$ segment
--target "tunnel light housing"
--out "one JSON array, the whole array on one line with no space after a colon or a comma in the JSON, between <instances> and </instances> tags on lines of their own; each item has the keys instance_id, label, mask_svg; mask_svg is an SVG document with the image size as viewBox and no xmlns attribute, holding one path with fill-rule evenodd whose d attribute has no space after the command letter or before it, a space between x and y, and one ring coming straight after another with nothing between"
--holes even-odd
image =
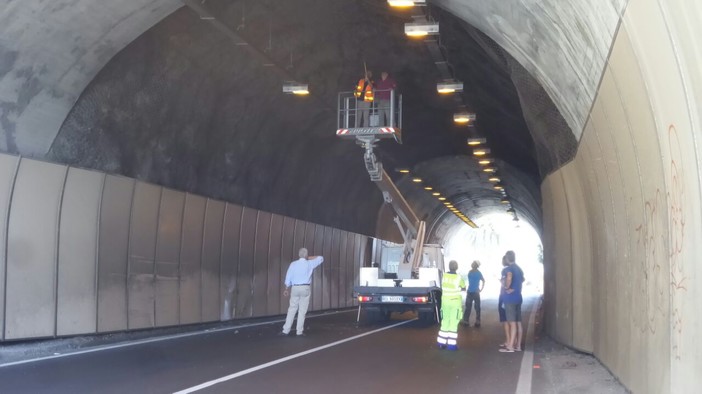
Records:
<instances>
[{"instance_id":1,"label":"tunnel light housing","mask_svg":"<svg viewBox=\"0 0 702 394\"><path fill-rule=\"evenodd\" d=\"M425 186L424 189L424 190L431 191L433 190L433 187L429 186Z\"/></svg>"},{"instance_id":2,"label":"tunnel light housing","mask_svg":"<svg viewBox=\"0 0 702 394\"><path fill-rule=\"evenodd\" d=\"M481 165L488 165L494 163L494 159L490 158L482 158L477 162Z\"/></svg>"},{"instance_id":3,"label":"tunnel light housing","mask_svg":"<svg viewBox=\"0 0 702 394\"><path fill-rule=\"evenodd\" d=\"M451 80L447 80L449 81L444 81L437 83L437 92L441 94L448 94L463 91L463 83L459 81Z\"/></svg>"},{"instance_id":4,"label":"tunnel light housing","mask_svg":"<svg viewBox=\"0 0 702 394\"><path fill-rule=\"evenodd\" d=\"M283 84L283 92L285 93L297 95L308 95L309 91L308 84L304 84L292 81L288 81Z\"/></svg>"},{"instance_id":5,"label":"tunnel light housing","mask_svg":"<svg viewBox=\"0 0 702 394\"><path fill-rule=\"evenodd\" d=\"M484 156L490 153L492 151L488 148L477 148L473 150L473 155L478 156Z\"/></svg>"},{"instance_id":6,"label":"tunnel light housing","mask_svg":"<svg viewBox=\"0 0 702 394\"><path fill-rule=\"evenodd\" d=\"M502 180L499 177L495 176L490 176L492 177L488 178L488 181L490 182L497 183L498 183Z\"/></svg>"},{"instance_id":7,"label":"tunnel light housing","mask_svg":"<svg viewBox=\"0 0 702 394\"><path fill-rule=\"evenodd\" d=\"M401 168L397 169L398 172L403 174L407 174L410 173L410 170L406 168Z\"/></svg>"},{"instance_id":8,"label":"tunnel light housing","mask_svg":"<svg viewBox=\"0 0 702 394\"><path fill-rule=\"evenodd\" d=\"M467 141L467 145L471 146L475 146L483 144L487 143L486 142L486 138L468 138Z\"/></svg>"},{"instance_id":9,"label":"tunnel light housing","mask_svg":"<svg viewBox=\"0 0 702 394\"><path fill-rule=\"evenodd\" d=\"M432 192L432 196L440 196L440 193L438 192Z\"/></svg>"},{"instance_id":10,"label":"tunnel light housing","mask_svg":"<svg viewBox=\"0 0 702 394\"><path fill-rule=\"evenodd\" d=\"M414 177L416 178L412 178L412 182L417 183L421 183L422 181L422 179L418 177Z\"/></svg>"},{"instance_id":11,"label":"tunnel light housing","mask_svg":"<svg viewBox=\"0 0 702 394\"><path fill-rule=\"evenodd\" d=\"M476 115L474 113L464 112L458 112L460 113L455 113L453 119L455 123L460 124L466 124L476 119Z\"/></svg>"},{"instance_id":12,"label":"tunnel light housing","mask_svg":"<svg viewBox=\"0 0 702 394\"><path fill-rule=\"evenodd\" d=\"M499 191L503 191L504 189L504 187L499 183L498 183L493 186L493 189Z\"/></svg>"},{"instance_id":13,"label":"tunnel light housing","mask_svg":"<svg viewBox=\"0 0 702 394\"><path fill-rule=\"evenodd\" d=\"M484 167L483 170L483 172L490 173L494 173L498 170L494 167Z\"/></svg>"},{"instance_id":14,"label":"tunnel light housing","mask_svg":"<svg viewBox=\"0 0 702 394\"><path fill-rule=\"evenodd\" d=\"M399 8L407 8L426 5L426 0L387 0L388 5L392 7Z\"/></svg>"},{"instance_id":15,"label":"tunnel light housing","mask_svg":"<svg viewBox=\"0 0 702 394\"><path fill-rule=\"evenodd\" d=\"M508 198L504 197L502 198L501 198L500 202L503 204L509 204L510 202Z\"/></svg>"},{"instance_id":16,"label":"tunnel light housing","mask_svg":"<svg viewBox=\"0 0 702 394\"><path fill-rule=\"evenodd\" d=\"M439 33L439 24L435 22L423 21L407 23L404 25L405 33L408 37L417 38L425 37L429 35L435 35Z\"/></svg>"},{"instance_id":17,"label":"tunnel light housing","mask_svg":"<svg viewBox=\"0 0 702 394\"><path fill-rule=\"evenodd\" d=\"M447 200L446 199L446 197L445 197L441 196L443 197L438 197L438 200L443 201Z\"/></svg>"}]
</instances>

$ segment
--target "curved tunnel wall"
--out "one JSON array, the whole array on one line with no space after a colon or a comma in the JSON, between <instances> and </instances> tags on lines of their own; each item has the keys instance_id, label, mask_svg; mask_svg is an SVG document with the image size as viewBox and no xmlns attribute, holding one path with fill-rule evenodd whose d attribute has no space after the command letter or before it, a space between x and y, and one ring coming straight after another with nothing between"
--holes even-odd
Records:
<instances>
[{"instance_id":1,"label":"curved tunnel wall","mask_svg":"<svg viewBox=\"0 0 702 394\"><path fill-rule=\"evenodd\" d=\"M701 383L702 345L698 338L702 320L699 283L702 273L699 257L702 252L701 206L702 152L702 78L699 73L702 66L699 38L701 34L702 6L694 2L631 0L623 18L575 160L547 178L542 185L544 224L547 329L557 339L576 348L593 353L631 390L638 393L680 393L697 391Z\"/></svg>"},{"instance_id":2,"label":"curved tunnel wall","mask_svg":"<svg viewBox=\"0 0 702 394\"><path fill-rule=\"evenodd\" d=\"M287 298L282 297L283 281L289 262L297 258L298 247L306 246L312 255L323 255L326 261L314 272L310 310L317 310L353 306L350 284L356 283L361 262L365 260L369 238L358 234L174 190L124 177L7 155L0 155L0 216L3 256L0 260L0 312L3 340L97 333L283 314L287 309Z\"/></svg>"}]
</instances>

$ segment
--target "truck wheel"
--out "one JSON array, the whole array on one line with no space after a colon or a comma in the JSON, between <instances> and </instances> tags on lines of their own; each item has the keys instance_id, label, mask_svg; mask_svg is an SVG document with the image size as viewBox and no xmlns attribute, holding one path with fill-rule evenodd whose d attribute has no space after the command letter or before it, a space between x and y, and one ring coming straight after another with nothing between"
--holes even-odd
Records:
<instances>
[{"instance_id":1,"label":"truck wheel","mask_svg":"<svg viewBox=\"0 0 702 394\"><path fill-rule=\"evenodd\" d=\"M426 323L432 324L436 323L436 317L434 312L433 311L430 311L426 312L419 312L418 315L419 320Z\"/></svg>"}]
</instances>

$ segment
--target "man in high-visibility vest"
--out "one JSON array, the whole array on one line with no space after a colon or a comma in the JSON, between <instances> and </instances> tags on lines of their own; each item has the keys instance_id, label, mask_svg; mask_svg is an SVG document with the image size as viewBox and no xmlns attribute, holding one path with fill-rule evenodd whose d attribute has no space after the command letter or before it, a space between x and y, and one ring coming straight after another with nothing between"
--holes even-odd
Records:
<instances>
[{"instance_id":1,"label":"man in high-visibility vest","mask_svg":"<svg viewBox=\"0 0 702 394\"><path fill-rule=\"evenodd\" d=\"M369 121L370 109L374 99L372 75L372 71L366 71L365 77L359 80L355 89L354 94L357 100L357 107L355 121L355 127L359 127L363 125L367 127L369 126Z\"/></svg>"},{"instance_id":2,"label":"man in high-visibility vest","mask_svg":"<svg viewBox=\"0 0 702 394\"><path fill-rule=\"evenodd\" d=\"M464 290L466 286L463 277L456 273L458 266L457 261L453 260L449 262L449 272L443 275L442 283L441 314L442 312L441 327L437 339L438 346L442 349L457 350L458 326L462 316L462 303L461 290Z\"/></svg>"}]
</instances>

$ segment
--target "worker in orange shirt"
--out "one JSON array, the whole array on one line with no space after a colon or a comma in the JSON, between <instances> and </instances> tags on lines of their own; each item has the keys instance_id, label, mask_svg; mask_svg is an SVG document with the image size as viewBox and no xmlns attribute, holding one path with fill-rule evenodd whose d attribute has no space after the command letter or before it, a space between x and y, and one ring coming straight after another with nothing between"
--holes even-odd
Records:
<instances>
[{"instance_id":1,"label":"worker in orange shirt","mask_svg":"<svg viewBox=\"0 0 702 394\"><path fill-rule=\"evenodd\" d=\"M357 107L355 119L355 127L359 127L363 126L367 127L370 125L369 118L371 106L374 100L374 84L372 78L372 71L367 70L364 77L358 81L354 94L357 100Z\"/></svg>"}]
</instances>

